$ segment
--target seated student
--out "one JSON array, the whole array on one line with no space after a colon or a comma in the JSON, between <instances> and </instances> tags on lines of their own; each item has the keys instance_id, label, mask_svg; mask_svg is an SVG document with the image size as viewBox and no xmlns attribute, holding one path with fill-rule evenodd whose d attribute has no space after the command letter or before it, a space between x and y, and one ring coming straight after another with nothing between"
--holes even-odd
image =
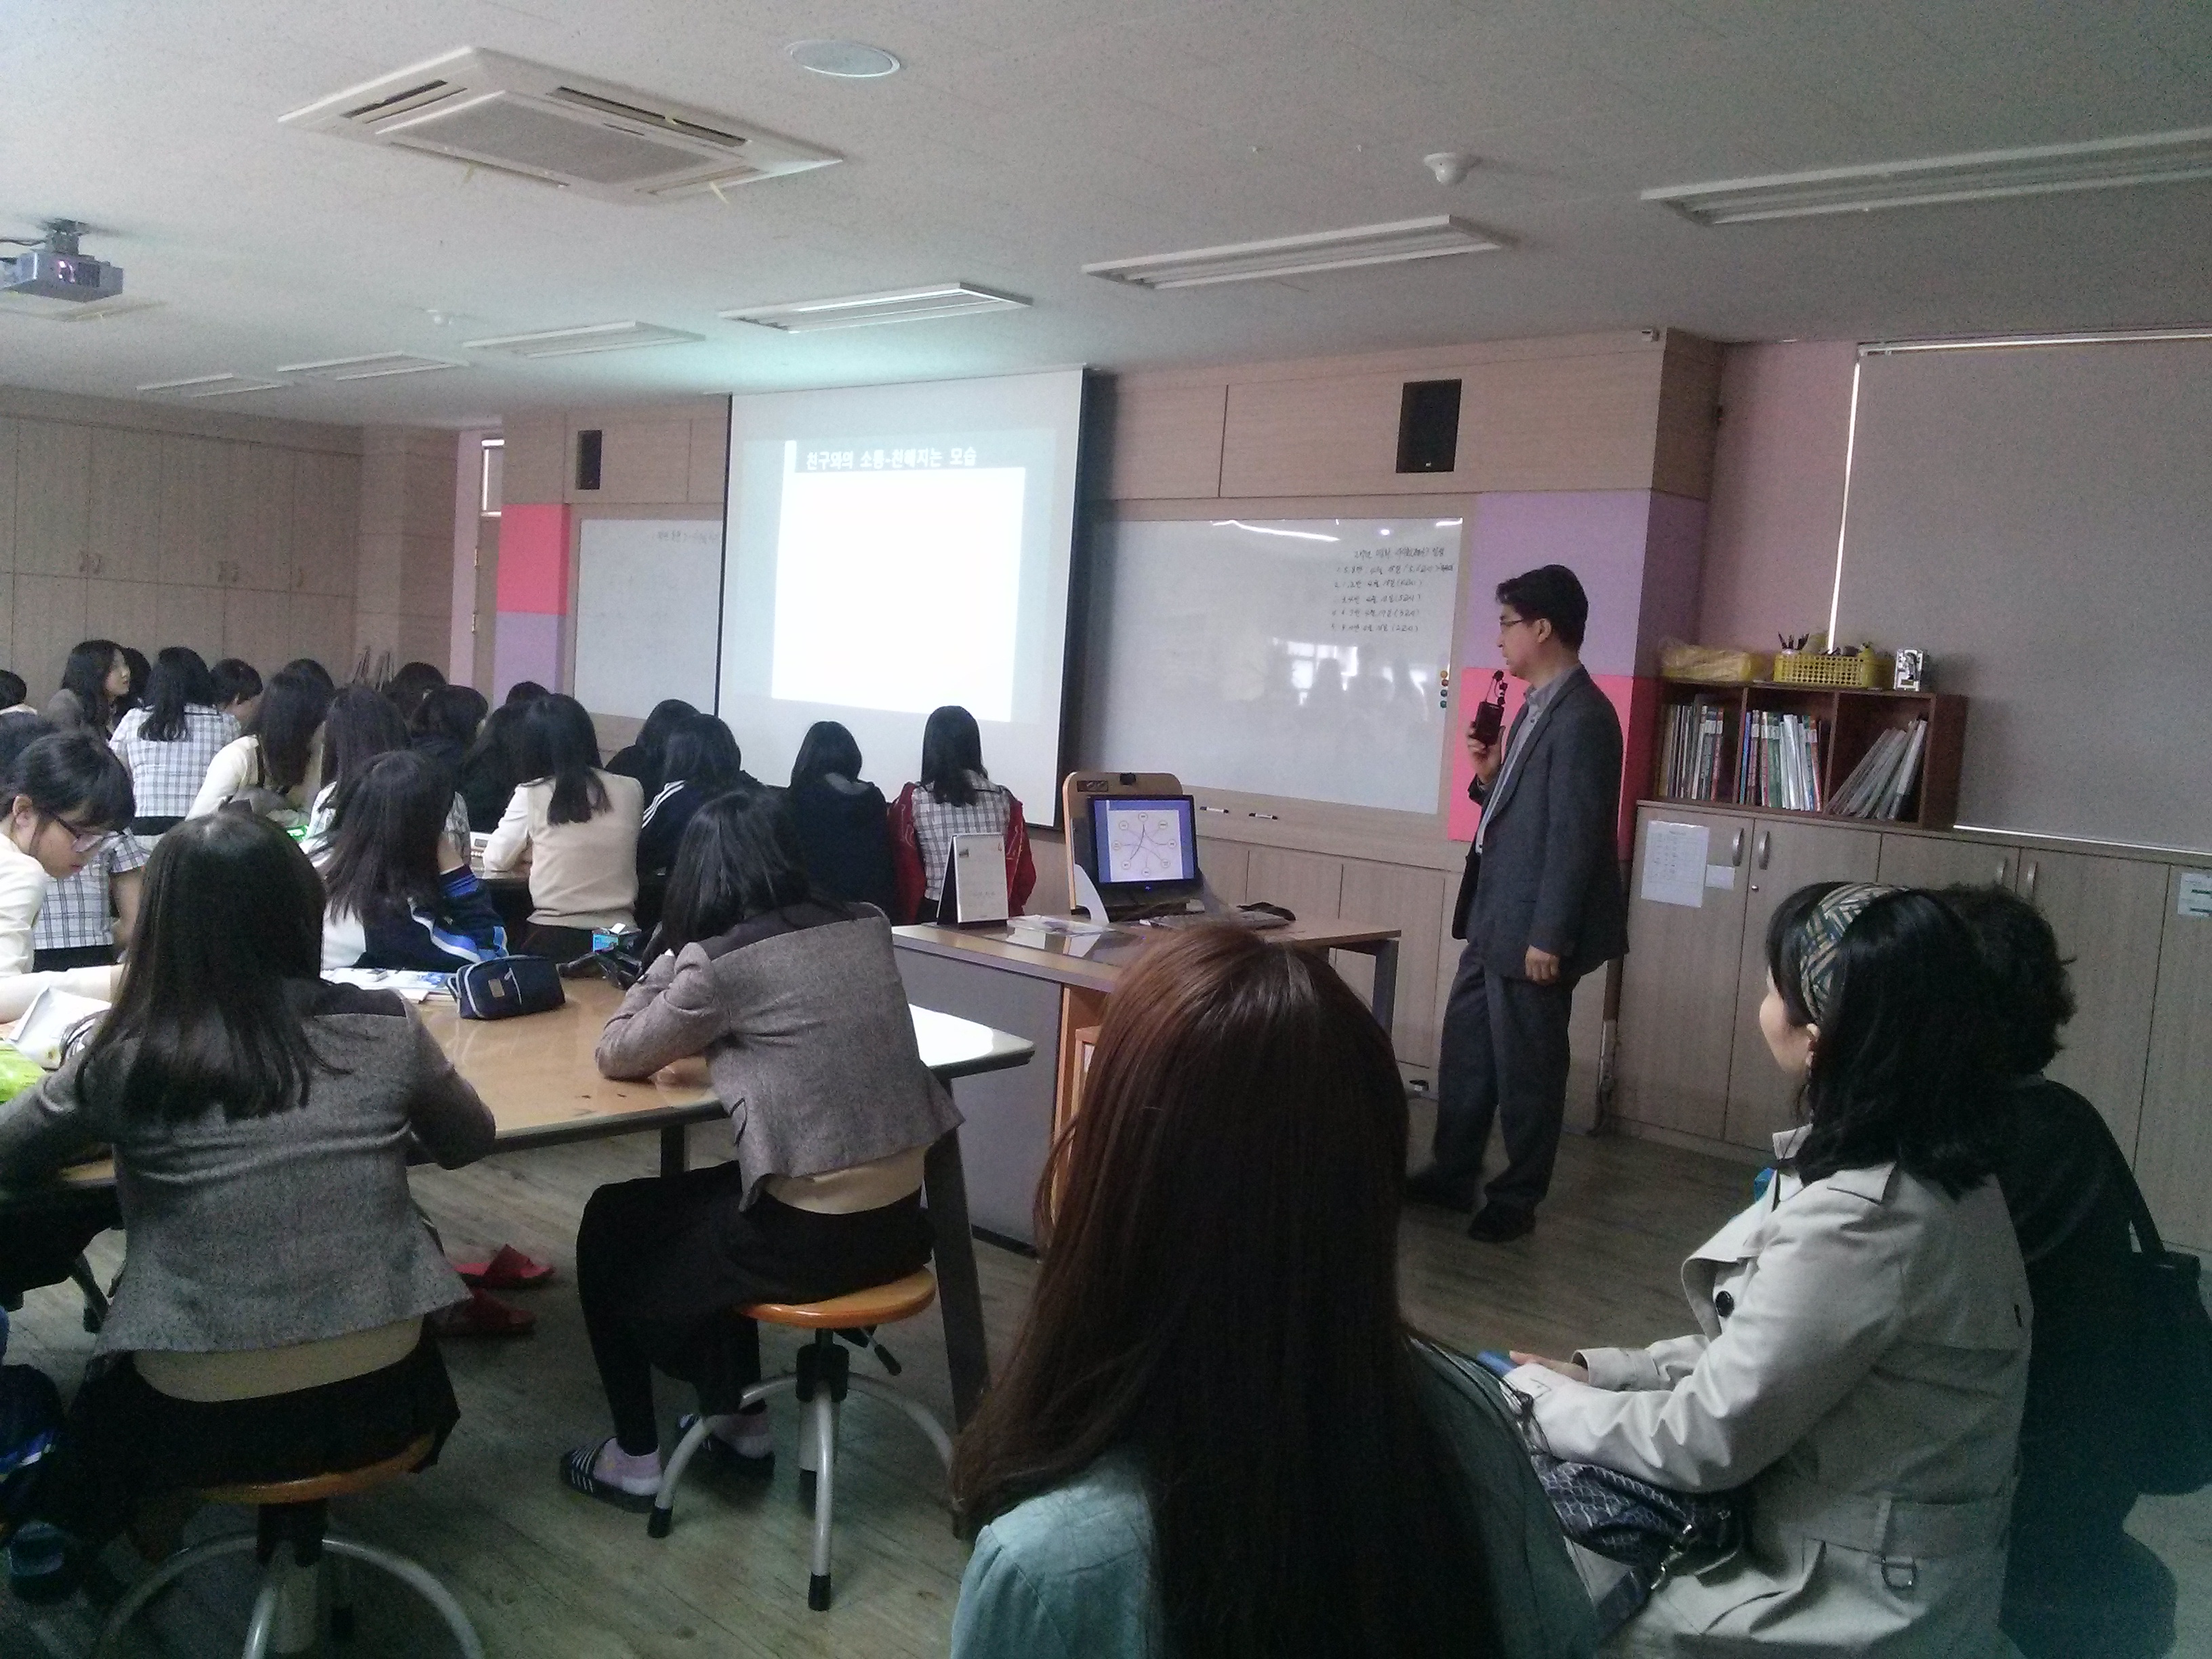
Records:
<instances>
[{"instance_id":1,"label":"seated student","mask_svg":"<svg viewBox=\"0 0 2212 1659\"><path fill-rule=\"evenodd\" d=\"M320 863L329 838L334 797L338 790L380 756L410 750L406 726L388 697L365 685L350 685L336 693L324 720L322 784L313 798L301 845L313 860ZM470 830L466 804L457 793L447 793L447 831L458 847L467 848Z\"/></svg>"},{"instance_id":2,"label":"seated student","mask_svg":"<svg viewBox=\"0 0 2212 1659\"><path fill-rule=\"evenodd\" d=\"M323 931L322 968L365 967L445 972L506 953L505 936L495 908L471 867L465 843L456 844L448 817L452 799L441 769L418 753L403 750L374 757L338 788L332 804L323 873L328 899Z\"/></svg>"},{"instance_id":3,"label":"seated student","mask_svg":"<svg viewBox=\"0 0 2212 1659\"><path fill-rule=\"evenodd\" d=\"M733 789L758 789L759 782L743 769L740 748L726 724L714 715L694 714L678 721L666 737L655 772L659 782L646 805L638 846L640 875L665 877L673 866L683 836L692 817L704 802Z\"/></svg>"},{"instance_id":4,"label":"seated student","mask_svg":"<svg viewBox=\"0 0 2212 1659\"><path fill-rule=\"evenodd\" d=\"M93 1546L112 1535L142 1498L224 1482L283 1480L370 1465L428 1432L441 1443L459 1413L444 1365L422 1321L465 1294L414 1211L407 1179L407 1150L418 1142L446 1168L460 1167L491 1150L495 1127L489 1112L401 999L318 981L322 887L305 857L279 828L240 813L194 820L165 836L149 868L144 928L112 1011L80 1055L0 1109L0 1178L38 1177L100 1143L112 1144L128 1241L127 1266L95 1350L113 1362L90 1369L72 1404L62 1443L33 1497L33 1511Z\"/></svg>"},{"instance_id":5,"label":"seated student","mask_svg":"<svg viewBox=\"0 0 2212 1659\"><path fill-rule=\"evenodd\" d=\"M110 966L119 959L118 939L128 940L135 927L141 884L139 872L152 850L127 830L118 833L91 854L73 875L46 877L46 896L32 933L33 973L44 973ZM40 714L0 712L0 779L3 779L25 746L55 730Z\"/></svg>"},{"instance_id":6,"label":"seated student","mask_svg":"<svg viewBox=\"0 0 2212 1659\"><path fill-rule=\"evenodd\" d=\"M420 660L405 663L386 681L380 690L405 722L410 723L427 694L447 684L445 674L433 665Z\"/></svg>"},{"instance_id":7,"label":"seated student","mask_svg":"<svg viewBox=\"0 0 2212 1659\"><path fill-rule=\"evenodd\" d=\"M534 681L522 680L511 686L504 700L504 706L523 707L553 695L545 686Z\"/></svg>"},{"instance_id":8,"label":"seated student","mask_svg":"<svg viewBox=\"0 0 2212 1659\"><path fill-rule=\"evenodd\" d=\"M132 806L128 775L100 739L89 732L57 734L37 716L12 715L0 720L0 1020L14 1020L47 986L105 1000L112 995L116 975L106 966L43 972L35 968L34 927L57 879L64 880L100 854L102 845L130 821ZM112 1192L64 1188L12 1194L0 1211L0 1299L65 1279L90 1240L120 1219Z\"/></svg>"},{"instance_id":9,"label":"seated student","mask_svg":"<svg viewBox=\"0 0 2212 1659\"><path fill-rule=\"evenodd\" d=\"M327 691L334 693L337 688L334 679L325 666L317 659L303 657L287 662L279 672L301 673L317 682Z\"/></svg>"},{"instance_id":10,"label":"seated student","mask_svg":"<svg viewBox=\"0 0 2212 1659\"><path fill-rule=\"evenodd\" d=\"M1942 896L1966 921L1996 982L1998 1045L2008 1081L1994 1103L1996 1171L2025 1261L2034 1319L2002 1618L2005 1632L2032 1659L2131 1659L2165 1652L2173 1641L2174 1578L2161 1562L2124 1529L2137 1492L2124 1471L2133 1425L2112 1399L2111 1363L2130 1351L2135 1298L2130 1218L2142 1200L2126 1160L2101 1115L2085 1097L2041 1074L2058 1051L2057 1029L2073 1016L2075 1000L2051 925L2031 902L1996 887L1951 887Z\"/></svg>"},{"instance_id":11,"label":"seated student","mask_svg":"<svg viewBox=\"0 0 2212 1659\"><path fill-rule=\"evenodd\" d=\"M157 836L185 817L217 754L240 736L237 720L217 707L221 694L203 659L186 647L163 647L153 671L147 708L128 711L118 723L111 744L131 772L139 814L131 829L141 836Z\"/></svg>"},{"instance_id":12,"label":"seated student","mask_svg":"<svg viewBox=\"0 0 2212 1659\"><path fill-rule=\"evenodd\" d=\"M522 720L526 707L509 702L489 712L461 762L459 789L469 809L471 831L486 834L496 828L525 773L521 749Z\"/></svg>"},{"instance_id":13,"label":"seated student","mask_svg":"<svg viewBox=\"0 0 2212 1659\"><path fill-rule=\"evenodd\" d=\"M131 669L121 647L111 640L98 639L82 641L72 648L64 667L60 686L48 701L44 711L46 719L59 730L90 729L104 738L113 729L119 711L118 704L131 695Z\"/></svg>"},{"instance_id":14,"label":"seated student","mask_svg":"<svg viewBox=\"0 0 2212 1659\"><path fill-rule=\"evenodd\" d=\"M807 731L792 769L787 801L799 835L810 876L818 889L836 899L871 903L890 915L897 904L890 847L887 804L879 788L860 779L861 753L849 730L839 721L817 721Z\"/></svg>"},{"instance_id":15,"label":"seated student","mask_svg":"<svg viewBox=\"0 0 2212 1659\"><path fill-rule=\"evenodd\" d=\"M27 702L27 690L26 683L21 676L9 671L0 670L0 715L37 714L37 709Z\"/></svg>"},{"instance_id":16,"label":"seated student","mask_svg":"<svg viewBox=\"0 0 2212 1659\"><path fill-rule=\"evenodd\" d=\"M1038 1203L1046 1248L1024 1329L955 1454L952 1492L963 1523L981 1526L953 1623L953 1659L1073 1659L1073 1656L1498 1655L1522 1659L1592 1652L1592 1611L1496 1383L1407 1328L1398 1295L1398 1218L1408 1133L1407 1102L1388 1036L1324 961L1223 927L1197 931L1150 949L1115 994L1072 1127L1055 1145Z\"/></svg>"},{"instance_id":17,"label":"seated student","mask_svg":"<svg viewBox=\"0 0 2212 1659\"><path fill-rule=\"evenodd\" d=\"M932 712L925 724L919 783L907 785L890 811L890 833L896 887L896 921L934 921L953 836L963 833L997 833L1004 838L1010 911L1018 915L1035 884L1036 876L1021 804L1007 789L990 782L983 768L979 728L972 714L959 706L943 706Z\"/></svg>"},{"instance_id":18,"label":"seated student","mask_svg":"<svg viewBox=\"0 0 2212 1659\"><path fill-rule=\"evenodd\" d=\"M609 771L638 780L648 799L659 792L662 780L661 769L663 756L669 737L681 722L696 716L699 712L685 700L671 698L658 702L643 721L633 742L617 752L606 765Z\"/></svg>"},{"instance_id":19,"label":"seated student","mask_svg":"<svg viewBox=\"0 0 2212 1659\"><path fill-rule=\"evenodd\" d=\"M328 686L301 668L289 666L273 677L264 693L248 732L222 749L214 758L186 815L191 818L209 815L234 799L242 799L258 811L283 811L289 816L303 813L320 786L321 754L320 729L333 694Z\"/></svg>"},{"instance_id":20,"label":"seated student","mask_svg":"<svg viewBox=\"0 0 2212 1659\"><path fill-rule=\"evenodd\" d=\"M550 695L527 705L522 720L520 747L526 779L514 791L483 854L483 866L489 873L527 870L532 907L526 951L566 960L589 953L594 928L633 925L637 887L635 854L643 801L638 782L600 770L596 738L589 714L573 696Z\"/></svg>"},{"instance_id":21,"label":"seated student","mask_svg":"<svg viewBox=\"0 0 2212 1659\"><path fill-rule=\"evenodd\" d=\"M441 768L455 792L461 791L464 762L488 714L488 703L483 694L468 686L447 685L433 689L424 696L409 726L410 745Z\"/></svg>"},{"instance_id":22,"label":"seated student","mask_svg":"<svg viewBox=\"0 0 2212 1659\"><path fill-rule=\"evenodd\" d=\"M639 1079L681 1058L704 1054L717 1097L732 1108L735 1160L675 1176L605 1185L586 1203L577 1242L578 1283L588 1333L612 1414L615 1437L565 1456L562 1475L575 1488L628 1510L648 1509L660 1474L651 1367L696 1385L701 1411L714 1418L714 1449L757 1474L769 1468L771 1444L764 1408L738 1415L738 1397L760 1375L757 1328L733 1310L757 1300L816 1300L897 1279L927 1261L930 1235L920 1200L925 1152L961 1118L920 1058L885 919L870 908L823 902L811 896L793 830L778 796L765 791L726 793L703 806L688 829L667 898L659 953L603 1032L596 1058L606 1076Z\"/></svg>"},{"instance_id":23,"label":"seated student","mask_svg":"<svg viewBox=\"0 0 2212 1659\"><path fill-rule=\"evenodd\" d=\"M1689 1564L1668 1578L1617 1635L1618 1650L1639 1655L1844 1654L1895 1659L2008 1653L1998 1627L2016 1444L2027 1380L2032 1304L2019 1250L1982 1139L2001 1081L1990 1069L1990 989L1971 933L1938 898L1910 890L1825 882L1797 890L1777 908L1766 936L1769 987L1759 1024L1778 1066L1802 1079L1807 1125L1776 1138L1778 1170L1763 1195L1690 1256L1682 1277L1700 1332L1638 1349L1588 1348L1566 1363L1519 1354L1507 1383L1530 1399L1534 1431L1552 1453L1690 1492L1747 1489L1748 1535L1733 1555Z\"/></svg>"},{"instance_id":24,"label":"seated student","mask_svg":"<svg viewBox=\"0 0 2212 1659\"><path fill-rule=\"evenodd\" d=\"M214 664L209 672L216 690L216 708L234 718L241 731L251 723L264 687L261 676L252 665L239 658L225 658Z\"/></svg>"}]
</instances>

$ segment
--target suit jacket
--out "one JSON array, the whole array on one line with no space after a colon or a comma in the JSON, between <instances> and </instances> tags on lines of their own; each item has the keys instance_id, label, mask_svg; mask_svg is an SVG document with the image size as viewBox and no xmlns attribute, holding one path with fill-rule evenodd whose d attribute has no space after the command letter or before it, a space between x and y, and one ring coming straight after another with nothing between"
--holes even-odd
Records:
<instances>
[{"instance_id":1,"label":"suit jacket","mask_svg":"<svg viewBox=\"0 0 2212 1659\"><path fill-rule=\"evenodd\" d=\"M1624 749L1619 720L1609 701L1578 665L1548 704L1510 775L1501 774L1495 798L1479 782L1470 787L1470 797L1483 805L1486 826L1480 854L1471 844L1455 911L1453 936L1477 945L1485 969L1504 976L1525 977L1525 953L1532 945L1560 957L1564 973L1577 977L1626 951L1626 903L1614 846ZM1525 706L1513 725L1516 735L1530 716Z\"/></svg>"}]
</instances>

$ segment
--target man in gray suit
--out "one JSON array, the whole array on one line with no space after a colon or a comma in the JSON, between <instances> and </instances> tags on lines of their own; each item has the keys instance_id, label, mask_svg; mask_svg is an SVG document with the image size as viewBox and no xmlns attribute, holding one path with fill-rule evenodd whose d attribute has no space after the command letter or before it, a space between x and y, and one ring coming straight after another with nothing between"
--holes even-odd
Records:
<instances>
[{"instance_id":1,"label":"man in gray suit","mask_svg":"<svg viewBox=\"0 0 2212 1659\"><path fill-rule=\"evenodd\" d=\"M1624 745L1616 712L1579 662L1589 600L1571 569L1550 564L1499 584L1499 649L1506 669L1529 689L1503 748L1468 737L1475 775L1469 795L1484 808L1458 895L1452 935L1467 942L1447 1005L1442 1040L1432 1165L1410 1179L1408 1196L1462 1211L1473 1206L1493 1117L1501 1124L1507 1165L1490 1181L1468 1236L1498 1243L1528 1235L1551 1178L1562 1122L1569 1065L1568 1027L1574 986L1583 975L1626 951L1626 902L1614 847Z\"/></svg>"}]
</instances>

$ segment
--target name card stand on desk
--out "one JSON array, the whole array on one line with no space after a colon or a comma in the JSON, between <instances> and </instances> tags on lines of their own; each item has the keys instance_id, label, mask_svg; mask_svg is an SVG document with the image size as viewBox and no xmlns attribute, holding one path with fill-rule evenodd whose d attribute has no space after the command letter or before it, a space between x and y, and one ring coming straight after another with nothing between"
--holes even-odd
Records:
<instances>
[{"instance_id":1,"label":"name card stand on desk","mask_svg":"<svg viewBox=\"0 0 2212 1659\"><path fill-rule=\"evenodd\" d=\"M961 927L1004 923L1011 915L1003 838L995 833L959 834L952 837L938 914L940 923Z\"/></svg>"}]
</instances>

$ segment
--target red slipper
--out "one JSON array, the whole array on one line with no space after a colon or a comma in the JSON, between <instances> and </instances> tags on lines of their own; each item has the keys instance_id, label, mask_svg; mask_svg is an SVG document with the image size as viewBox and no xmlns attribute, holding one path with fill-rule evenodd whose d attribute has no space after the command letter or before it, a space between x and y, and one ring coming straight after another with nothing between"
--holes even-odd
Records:
<instances>
[{"instance_id":1,"label":"red slipper","mask_svg":"<svg viewBox=\"0 0 2212 1659\"><path fill-rule=\"evenodd\" d=\"M547 1283L556 1272L551 1264L538 1262L510 1245L502 1244L488 1261L478 1263L456 1263L456 1269L466 1284L487 1289L509 1291L535 1288Z\"/></svg>"},{"instance_id":2,"label":"red slipper","mask_svg":"<svg viewBox=\"0 0 2212 1659\"><path fill-rule=\"evenodd\" d=\"M428 1317L431 1330L439 1337L513 1337L531 1334L538 1320L535 1313L503 1304L478 1290L472 1290L468 1303L435 1311Z\"/></svg>"}]
</instances>

